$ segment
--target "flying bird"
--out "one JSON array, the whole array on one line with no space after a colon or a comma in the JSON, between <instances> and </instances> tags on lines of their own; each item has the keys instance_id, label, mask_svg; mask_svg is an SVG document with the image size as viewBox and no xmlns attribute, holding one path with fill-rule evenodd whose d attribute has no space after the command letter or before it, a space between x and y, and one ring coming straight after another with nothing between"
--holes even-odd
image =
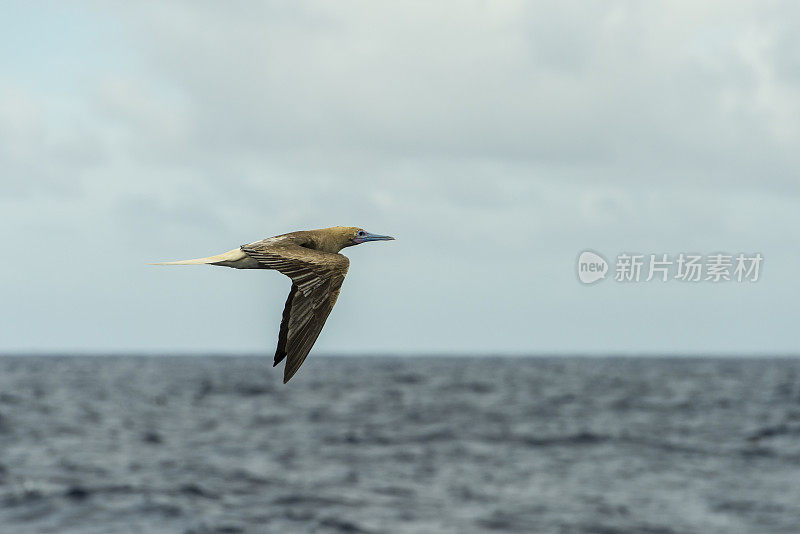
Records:
<instances>
[{"instance_id":1,"label":"flying bird","mask_svg":"<svg viewBox=\"0 0 800 534\"><path fill-rule=\"evenodd\" d=\"M251 243L225 253L204 258L170 262L155 263L154 265L188 265L207 264L243 269L274 269L288 276L293 282L283 312L273 366L277 366L281 361L286 360L283 382L287 383L297 371L309 353L337 299L349 266L349 258L339 253L343 248L371 241L393 240L393 237L369 233L358 227L333 227L317 230L291 232Z\"/></svg>"}]
</instances>

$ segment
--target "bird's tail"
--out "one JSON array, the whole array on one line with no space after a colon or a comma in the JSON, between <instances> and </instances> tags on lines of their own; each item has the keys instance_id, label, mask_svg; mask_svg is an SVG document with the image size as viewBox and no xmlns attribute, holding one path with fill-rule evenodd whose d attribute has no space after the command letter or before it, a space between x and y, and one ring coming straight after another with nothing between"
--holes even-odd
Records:
<instances>
[{"instance_id":1,"label":"bird's tail","mask_svg":"<svg viewBox=\"0 0 800 534\"><path fill-rule=\"evenodd\" d=\"M222 254L201 258L177 261L152 263L152 265L194 265L205 264L218 265L242 268L253 268L249 265L254 262L257 263L248 256L240 249L235 249Z\"/></svg>"}]
</instances>

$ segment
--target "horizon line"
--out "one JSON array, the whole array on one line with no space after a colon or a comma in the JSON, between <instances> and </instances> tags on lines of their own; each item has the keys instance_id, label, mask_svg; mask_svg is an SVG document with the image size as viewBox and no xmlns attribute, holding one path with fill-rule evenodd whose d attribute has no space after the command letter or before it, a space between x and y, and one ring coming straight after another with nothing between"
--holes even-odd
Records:
<instances>
[{"instance_id":1,"label":"horizon line","mask_svg":"<svg viewBox=\"0 0 800 534\"><path fill-rule=\"evenodd\" d=\"M321 353L313 356L327 358L512 358L595 358L599 359L622 358L638 358L647 359L672 358L695 359L791 359L800 358L800 352L738 352L718 351L714 352L686 351L659 352L623 351L618 352L608 351L589 352L585 351L555 352L547 351L525 352L445 352L441 351L421 352L382 352ZM272 359L272 354L237 351L232 352L216 351L98 351L94 350L80 351L23 351L0 351L0 358L41 357L110 357L192 358L215 357L240 358L257 358Z\"/></svg>"}]
</instances>

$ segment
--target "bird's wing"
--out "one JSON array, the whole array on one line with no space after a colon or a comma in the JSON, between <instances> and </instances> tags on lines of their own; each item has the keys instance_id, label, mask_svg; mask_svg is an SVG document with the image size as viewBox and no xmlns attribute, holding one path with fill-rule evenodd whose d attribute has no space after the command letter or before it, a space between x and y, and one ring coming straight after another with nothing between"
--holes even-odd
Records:
<instances>
[{"instance_id":1,"label":"bird's wing","mask_svg":"<svg viewBox=\"0 0 800 534\"><path fill-rule=\"evenodd\" d=\"M274 269L290 277L294 281L285 305L274 362L275 366L286 357L284 384L294 375L309 353L337 299L349 265L349 260L341 254L323 252L292 244L257 244L243 245L242 250L267 268Z\"/></svg>"}]
</instances>

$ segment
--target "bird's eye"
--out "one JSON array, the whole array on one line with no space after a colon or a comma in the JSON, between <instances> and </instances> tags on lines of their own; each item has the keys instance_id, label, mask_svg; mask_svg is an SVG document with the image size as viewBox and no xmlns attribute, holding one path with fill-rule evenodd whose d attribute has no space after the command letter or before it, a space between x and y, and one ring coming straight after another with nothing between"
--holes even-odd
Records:
<instances>
[{"instance_id":1,"label":"bird's eye","mask_svg":"<svg viewBox=\"0 0 800 534\"><path fill-rule=\"evenodd\" d=\"M362 237L366 235L366 232L362 230L360 230L357 232L357 236Z\"/></svg>"}]
</instances>

